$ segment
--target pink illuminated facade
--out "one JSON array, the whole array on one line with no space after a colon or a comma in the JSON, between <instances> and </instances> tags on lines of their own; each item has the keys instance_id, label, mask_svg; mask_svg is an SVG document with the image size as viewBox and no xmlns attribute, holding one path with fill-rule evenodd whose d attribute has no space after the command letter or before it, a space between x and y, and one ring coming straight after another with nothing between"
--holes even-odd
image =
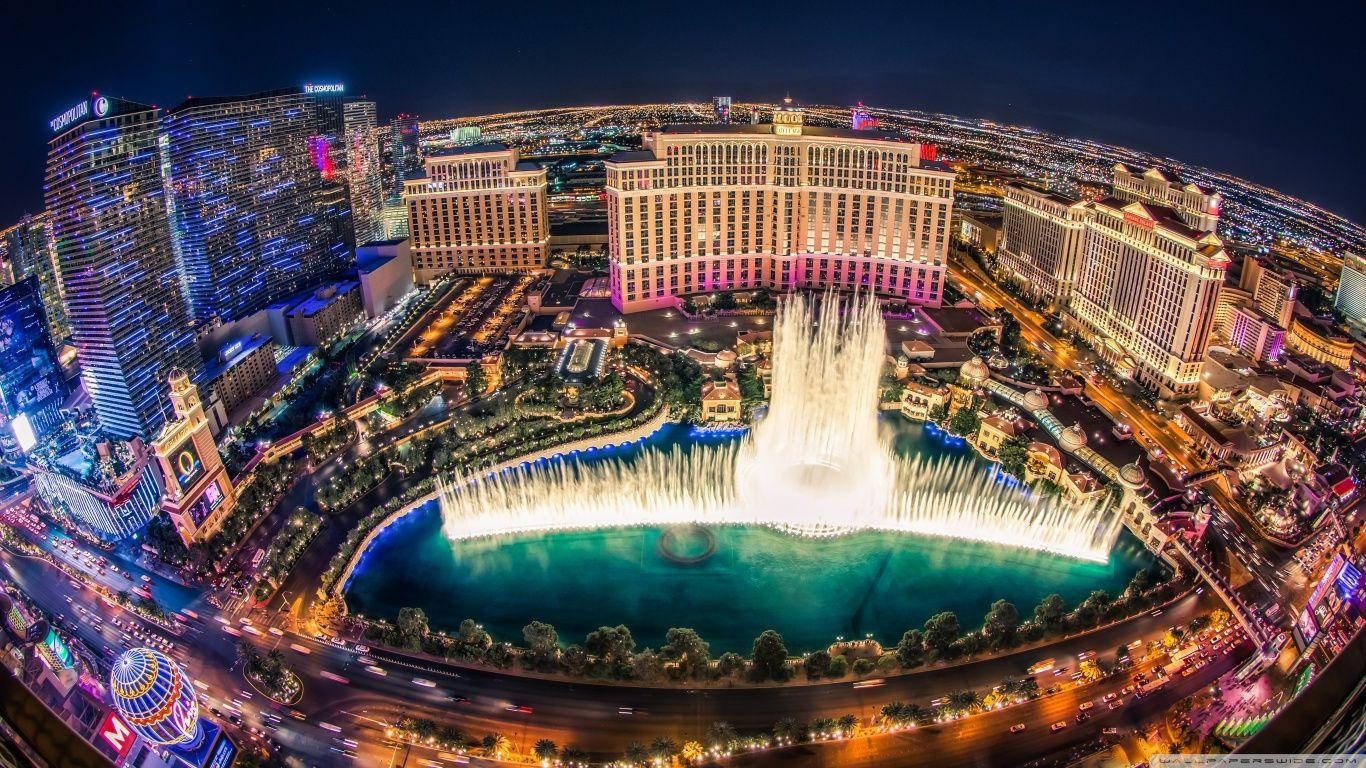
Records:
<instances>
[{"instance_id":1,"label":"pink illuminated facade","mask_svg":"<svg viewBox=\"0 0 1366 768\"><path fill-rule=\"evenodd\" d=\"M772 124L668 126L646 137L644 150L615 154L606 164L609 225L610 284L614 304L625 313L675 305L679 296L733 289L861 289L919 304L938 305L942 298L954 176L950 167L923 159L922 146L887 135L802 125L802 112L789 106L775 111Z\"/></svg>"}]
</instances>

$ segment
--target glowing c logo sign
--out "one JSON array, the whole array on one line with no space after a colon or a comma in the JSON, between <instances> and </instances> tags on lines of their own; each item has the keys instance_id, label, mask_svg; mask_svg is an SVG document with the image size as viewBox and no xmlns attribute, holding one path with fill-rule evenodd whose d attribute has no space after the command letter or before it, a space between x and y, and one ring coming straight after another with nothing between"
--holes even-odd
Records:
<instances>
[{"instance_id":1,"label":"glowing c logo sign","mask_svg":"<svg viewBox=\"0 0 1366 768\"><path fill-rule=\"evenodd\" d=\"M103 117L107 115L110 109L110 103L108 98L104 96L100 96L94 99L94 114L98 117Z\"/></svg>"}]
</instances>

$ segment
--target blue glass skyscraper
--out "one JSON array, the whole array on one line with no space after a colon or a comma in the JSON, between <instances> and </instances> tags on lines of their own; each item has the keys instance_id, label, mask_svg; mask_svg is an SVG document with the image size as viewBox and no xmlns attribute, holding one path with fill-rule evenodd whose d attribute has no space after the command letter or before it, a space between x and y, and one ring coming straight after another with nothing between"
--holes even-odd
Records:
<instances>
[{"instance_id":1,"label":"blue glass skyscraper","mask_svg":"<svg viewBox=\"0 0 1366 768\"><path fill-rule=\"evenodd\" d=\"M236 97L193 98L170 110L163 120L163 155L173 242L192 316L198 323L215 317L227 322L252 314L274 302L339 274L351 262L354 240L346 180L347 161L341 87L312 85Z\"/></svg>"},{"instance_id":2,"label":"blue glass skyscraper","mask_svg":"<svg viewBox=\"0 0 1366 768\"><path fill-rule=\"evenodd\" d=\"M105 431L118 438L152 437L170 412L164 393L169 371L175 367L194 372L200 364L170 238L159 148L160 113L155 107L96 94L52 119L45 185L45 198L72 337L76 346L84 383Z\"/></svg>"}]
</instances>

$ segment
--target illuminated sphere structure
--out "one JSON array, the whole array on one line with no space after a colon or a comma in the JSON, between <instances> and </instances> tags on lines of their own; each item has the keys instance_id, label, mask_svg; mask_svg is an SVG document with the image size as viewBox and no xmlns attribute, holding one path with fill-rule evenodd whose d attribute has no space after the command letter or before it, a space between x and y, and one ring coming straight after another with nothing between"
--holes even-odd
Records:
<instances>
[{"instance_id":1,"label":"illuminated sphere structure","mask_svg":"<svg viewBox=\"0 0 1366 768\"><path fill-rule=\"evenodd\" d=\"M110 690L115 706L133 731L149 742L160 745L181 744L194 741L199 735L198 707L191 681L174 661L159 651L149 648L134 648L123 653L115 660L110 675Z\"/></svg>"}]
</instances>

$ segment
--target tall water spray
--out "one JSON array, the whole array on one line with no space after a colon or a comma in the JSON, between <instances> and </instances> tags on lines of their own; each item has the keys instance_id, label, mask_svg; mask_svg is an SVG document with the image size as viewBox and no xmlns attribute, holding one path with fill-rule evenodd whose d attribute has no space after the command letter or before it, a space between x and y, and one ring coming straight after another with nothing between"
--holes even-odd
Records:
<instances>
[{"instance_id":1,"label":"tall water spray","mask_svg":"<svg viewBox=\"0 0 1366 768\"><path fill-rule=\"evenodd\" d=\"M968 461L897 456L877 420L878 386L884 357L885 329L877 303L869 296L843 302L828 294L816 307L799 295L784 302L775 317L773 398L767 415L738 445L693 447L692 451L647 449L632 462L615 458L589 463L555 460L496 474L437 481L445 534L454 540L533 531L695 523L771 526L800 536L832 536L867 528L957 538L1047 551L1083 559L1105 561L1120 529L1120 518L1105 506L1056 503L1005 484Z\"/></svg>"}]
</instances>

